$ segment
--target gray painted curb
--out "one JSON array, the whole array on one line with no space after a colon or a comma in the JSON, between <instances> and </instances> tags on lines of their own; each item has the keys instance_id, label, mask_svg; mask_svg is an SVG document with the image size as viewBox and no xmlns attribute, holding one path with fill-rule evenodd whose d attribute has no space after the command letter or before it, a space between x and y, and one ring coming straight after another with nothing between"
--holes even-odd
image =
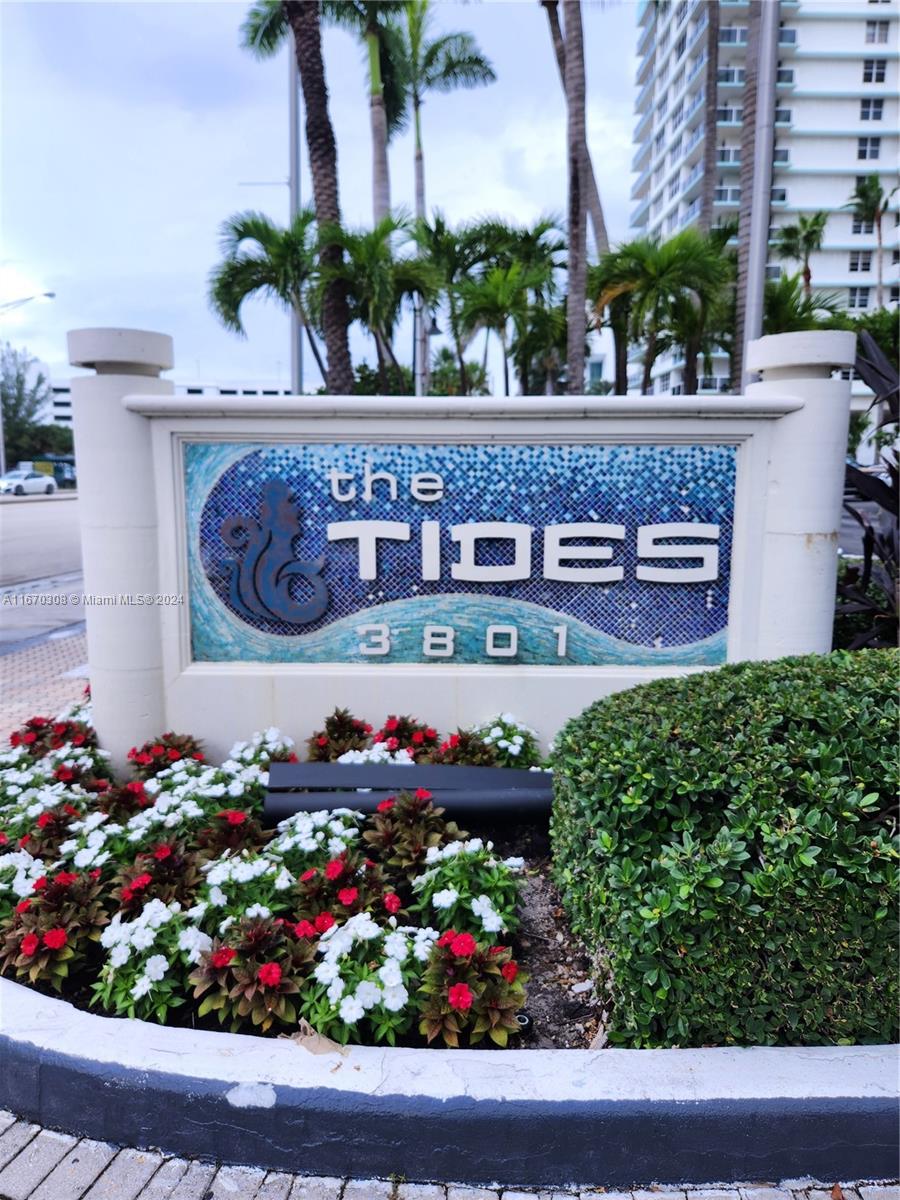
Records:
<instances>
[{"instance_id":1,"label":"gray painted curb","mask_svg":"<svg viewBox=\"0 0 900 1200\"><path fill-rule=\"evenodd\" d=\"M411 1181L448 1180L482 1185L501 1178L506 1186L579 1185L626 1187L652 1183L729 1182L807 1177L824 1180L894 1177L898 1161L897 1096L885 1079L894 1074L895 1048L868 1047L729 1051L385 1051L362 1048L345 1055L313 1056L289 1042L174 1029L94 1016L0 979L0 1106L41 1125L129 1146L295 1173L365 1177L399 1175ZM730 1095L726 1080L706 1096L696 1082L672 1085L671 1063L684 1062L684 1077L694 1069L714 1055L733 1072L742 1061L751 1076L761 1062L796 1062L810 1079L806 1094ZM507 1082L518 1073L532 1076L546 1074L546 1099ZM566 1089L548 1068L554 1063L575 1081L586 1064L591 1070L589 1086ZM112 1061L104 1042L119 1046L122 1062ZM848 1094L835 1094L835 1078L844 1075ZM256 1082L247 1082L246 1066L258 1063ZM220 1055L221 1069L210 1071L210 1053ZM596 1084L607 1063L611 1069L608 1084ZM369 1083L374 1068L384 1090ZM456 1077L455 1094L447 1094L449 1077Z\"/></svg>"}]
</instances>

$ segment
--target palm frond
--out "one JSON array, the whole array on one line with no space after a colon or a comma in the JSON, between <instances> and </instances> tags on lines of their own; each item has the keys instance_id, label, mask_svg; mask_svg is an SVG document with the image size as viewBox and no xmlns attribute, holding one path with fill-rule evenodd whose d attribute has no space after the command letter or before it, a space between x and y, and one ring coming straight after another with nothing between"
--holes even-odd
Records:
<instances>
[{"instance_id":1,"label":"palm frond","mask_svg":"<svg viewBox=\"0 0 900 1200\"><path fill-rule=\"evenodd\" d=\"M240 28L240 45L258 58L262 59L270 57L277 53L288 35L289 26L281 0L255 0L245 17Z\"/></svg>"}]
</instances>

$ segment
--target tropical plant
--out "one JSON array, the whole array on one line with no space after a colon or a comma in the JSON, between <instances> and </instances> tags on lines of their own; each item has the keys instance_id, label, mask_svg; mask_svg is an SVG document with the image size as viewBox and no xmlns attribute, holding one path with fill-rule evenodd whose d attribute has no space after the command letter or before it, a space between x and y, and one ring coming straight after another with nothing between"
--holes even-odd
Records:
<instances>
[{"instance_id":1,"label":"tropical plant","mask_svg":"<svg viewBox=\"0 0 900 1200\"><path fill-rule=\"evenodd\" d=\"M684 357L682 382L683 394L696 395L698 390L698 358L703 355L705 372L710 373L713 353L718 348L727 348L727 336L732 298L727 285L733 278L733 256L726 254L727 244L736 231L735 223L729 221L723 225L714 227L704 236L707 247L712 254L704 277L698 276L697 287L675 291L661 345L679 347Z\"/></svg>"},{"instance_id":2,"label":"tropical plant","mask_svg":"<svg viewBox=\"0 0 900 1200\"><path fill-rule=\"evenodd\" d=\"M593 307L597 325L609 327L613 335L614 355L614 391L620 395L628 394L628 354L631 319L631 293L617 291L610 299L609 290L618 284L625 268L619 250L613 250L602 256L600 262L589 266L587 280L587 295ZM605 303L599 304L602 296Z\"/></svg>"},{"instance_id":3,"label":"tropical plant","mask_svg":"<svg viewBox=\"0 0 900 1200\"><path fill-rule=\"evenodd\" d=\"M13 464L30 456L26 453L33 442L36 431L41 428L39 419L49 402L51 394L49 382L43 372L35 371L38 361L25 350L15 350L10 343L5 343L0 351L0 403L2 407L2 435L4 440L7 462Z\"/></svg>"},{"instance_id":4,"label":"tropical plant","mask_svg":"<svg viewBox=\"0 0 900 1200\"><path fill-rule=\"evenodd\" d=\"M481 328L494 333L500 342L503 360L504 394L509 396L509 323L524 315L528 302L528 289L536 280L534 276L529 276L517 261L508 267L492 267L481 278L464 281L459 290L461 301L460 319L463 328L471 332Z\"/></svg>"},{"instance_id":5,"label":"tropical plant","mask_svg":"<svg viewBox=\"0 0 900 1200\"><path fill-rule=\"evenodd\" d=\"M800 275L783 275L777 280L769 280L765 283L763 306L763 334L795 332L822 328L827 317L838 310L839 298L836 293L807 294L802 284Z\"/></svg>"},{"instance_id":6,"label":"tropical plant","mask_svg":"<svg viewBox=\"0 0 900 1200\"><path fill-rule=\"evenodd\" d=\"M413 115L414 137L415 212L418 222L426 217L424 157L421 108L429 92L448 92L461 87L469 88L494 82L496 76L490 62L480 51L471 34L458 32L431 37L431 9L429 0L406 0L403 24L392 25L397 69L410 98ZM428 365L428 334L422 315L421 302L416 307L416 351L418 362ZM427 368L424 373L427 388Z\"/></svg>"},{"instance_id":7,"label":"tropical plant","mask_svg":"<svg viewBox=\"0 0 900 1200\"><path fill-rule=\"evenodd\" d=\"M586 84L581 7L581 0L563 0L564 25L566 42L565 67L565 88L567 111L568 210L568 278L566 307L567 327L567 392L576 395L583 393L585 364L587 262L586 239L586 208L583 182L587 177L586 154Z\"/></svg>"},{"instance_id":8,"label":"tropical plant","mask_svg":"<svg viewBox=\"0 0 900 1200\"><path fill-rule=\"evenodd\" d=\"M775 251L780 258L800 262L804 291L807 298L812 296L810 256L821 249L828 216L827 212L818 211L808 215L799 215L797 222L779 227L776 234Z\"/></svg>"},{"instance_id":9,"label":"tropical plant","mask_svg":"<svg viewBox=\"0 0 900 1200\"><path fill-rule=\"evenodd\" d=\"M419 294L430 300L437 295L440 280L437 269L422 257L403 256L396 254L392 239L399 233L409 233L408 224L400 218L388 217L378 222L372 231L350 231L337 226L329 226L320 230L321 244L338 246L342 258L334 265L322 263L321 280L323 289L336 282L340 284L349 304L351 319L359 322L374 339L380 382L386 393L388 384L387 368L401 369L390 342L403 300Z\"/></svg>"},{"instance_id":10,"label":"tropical plant","mask_svg":"<svg viewBox=\"0 0 900 1200\"><path fill-rule=\"evenodd\" d=\"M855 218L865 223L871 223L874 227L876 238L876 305L879 309L883 307L883 219L889 208L890 201L900 188L900 184L887 193L883 188L880 177L874 174L858 177L853 195L845 207L851 209Z\"/></svg>"},{"instance_id":11,"label":"tropical plant","mask_svg":"<svg viewBox=\"0 0 900 1200\"><path fill-rule=\"evenodd\" d=\"M605 221L594 169L587 142L585 141L582 160L585 172L582 185L588 216L593 232L595 250L598 256L608 252L609 244ZM565 92L566 48L565 41L559 19L559 0L539 0L547 15L550 34L562 86Z\"/></svg>"},{"instance_id":12,"label":"tropical plant","mask_svg":"<svg viewBox=\"0 0 900 1200\"><path fill-rule=\"evenodd\" d=\"M429 375L429 394L433 396L456 396L464 394L461 389L459 368L453 352L450 348L445 346L435 352L432 359ZM488 395L487 374L482 365L474 360L466 360L464 366L469 395L482 396Z\"/></svg>"},{"instance_id":13,"label":"tropical plant","mask_svg":"<svg viewBox=\"0 0 900 1200\"><path fill-rule=\"evenodd\" d=\"M567 325L565 304L549 305L541 303L529 303L516 321L510 348L520 382L521 394L533 394L532 380L539 385L543 394L550 396L558 394L565 376L567 344Z\"/></svg>"},{"instance_id":14,"label":"tropical plant","mask_svg":"<svg viewBox=\"0 0 900 1200\"><path fill-rule=\"evenodd\" d=\"M309 207L296 214L288 228L281 227L260 212L243 212L228 218L221 227L220 244L224 259L211 273L209 281L209 297L212 308L225 326L241 335L245 333L240 313L244 301L255 293L273 296L284 306L293 309L306 333L315 360L324 381L326 370L310 322L306 294L315 279L317 268L315 214Z\"/></svg>"}]
</instances>

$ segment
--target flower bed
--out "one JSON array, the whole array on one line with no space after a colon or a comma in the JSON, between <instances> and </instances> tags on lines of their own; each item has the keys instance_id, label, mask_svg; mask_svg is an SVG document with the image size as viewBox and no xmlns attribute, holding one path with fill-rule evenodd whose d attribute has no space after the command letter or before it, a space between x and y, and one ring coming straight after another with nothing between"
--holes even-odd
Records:
<instances>
[{"instance_id":1,"label":"flower bed","mask_svg":"<svg viewBox=\"0 0 900 1200\"><path fill-rule=\"evenodd\" d=\"M131 752L133 779L115 781L82 705L55 719L34 718L10 737L10 750L0 755L0 974L79 1003L126 1017L265 1034L295 1029L300 1020L335 1042L505 1046L518 1031L526 981L509 940L516 928L523 860L498 856L490 841L466 836L419 787L385 800L367 817L348 808L296 814L268 832L259 824L270 762L296 760L292 742L273 729L234 746L225 763L210 765L192 738L168 734ZM408 717L390 716L379 731L339 710L308 741L311 758L355 762L364 756L402 761L540 764L535 736L507 714L478 731L458 731L441 741L437 731Z\"/></svg>"}]
</instances>

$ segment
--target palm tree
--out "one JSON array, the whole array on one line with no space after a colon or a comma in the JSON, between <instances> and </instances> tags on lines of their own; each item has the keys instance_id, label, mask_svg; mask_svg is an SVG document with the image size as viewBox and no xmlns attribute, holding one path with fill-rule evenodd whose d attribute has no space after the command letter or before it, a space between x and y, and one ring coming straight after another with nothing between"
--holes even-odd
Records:
<instances>
[{"instance_id":1,"label":"palm tree","mask_svg":"<svg viewBox=\"0 0 900 1200\"><path fill-rule=\"evenodd\" d=\"M312 331L305 296L316 275L315 214L310 208L296 214L289 228L281 228L260 212L243 212L228 218L221 227L220 244L224 259L211 273L209 281L209 298L213 310L225 326L243 336L245 332L240 314L243 302L254 293L268 294L295 311L307 335L314 358L324 381L327 377L327 372Z\"/></svg>"},{"instance_id":2,"label":"palm tree","mask_svg":"<svg viewBox=\"0 0 900 1200\"><path fill-rule=\"evenodd\" d=\"M624 273L624 266L618 250L612 250L603 255L598 263L588 266L587 294L591 301L598 326L606 325L612 331L614 347L615 394L626 395L628 390L628 375L627 370L631 320L631 292L614 290ZM608 289L614 289L608 299Z\"/></svg>"},{"instance_id":3,"label":"palm tree","mask_svg":"<svg viewBox=\"0 0 900 1200\"><path fill-rule=\"evenodd\" d=\"M662 244L652 238L640 238L622 246L600 261L606 286L595 301L599 313L627 295L631 302L630 333L635 340L644 338L642 392L649 395L652 384L652 368L668 339L668 325L676 308L686 323L684 305L686 301L709 309L728 276L728 267L716 245L693 228L686 228Z\"/></svg>"},{"instance_id":4,"label":"palm tree","mask_svg":"<svg viewBox=\"0 0 900 1200\"><path fill-rule=\"evenodd\" d=\"M372 187L373 191L373 221L377 225L388 217L390 212L390 181L387 148L389 137L389 125L386 107L383 69L386 40L386 19L404 7L404 0L323 0L323 14L332 22L356 33L362 38L367 50L373 163Z\"/></svg>"},{"instance_id":5,"label":"palm tree","mask_svg":"<svg viewBox=\"0 0 900 1200\"><path fill-rule=\"evenodd\" d=\"M458 367L454 352L446 345L435 352L430 368L430 396L458 396L464 394L461 390ZM467 361L466 366L468 394L479 396L488 395L487 376L481 365L473 361Z\"/></svg>"},{"instance_id":6,"label":"palm tree","mask_svg":"<svg viewBox=\"0 0 900 1200\"><path fill-rule=\"evenodd\" d=\"M839 311L839 298L837 293L820 294L814 295L807 292L799 274L791 276L783 275L778 281L770 280L765 283L763 315L763 334L770 334L805 331L823 328L829 316Z\"/></svg>"},{"instance_id":7,"label":"palm tree","mask_svg":"<svg viewBox=\"0 0 900 1200\"><path fill-rule=\"evenodd\" d=\"M884 192L879 175L867 175L857 179L855 190L846 208L851 209L855 218L863 222L873 224L876 235L876 269L877 273L876 292L876 307L880 309L883 305L883 247L882 222L891 200L900 187L895 187L889 192Z\"/></svg>"},{"instance_id":8,"label":"palm tree","mask_svg":"<svg viewBox=\"0 0 900 1200\"><path fill-rule=\"evenodd\" d=\"M682 381L684 394L695 395L698 390L698 358L702 353L707 371L716 345L720 345L722 329L728 327L732 297L726 293L726 286L733 278L734 261L726 253L727 242L735 233L734 223L728 223L698 237L692 229L689 237L682 239L682 252L695 256L703 268L698 267L692 283L674 289L667 321L667 340L682 350L685 362Z\"/></svg>"},{"instance_id":9,"label":"palm tree","mask_svg":"<svg viewBox=\"0 0 900 1200\"><path fill-rule=\"evenodd\" d=\"M609 243L601 201L589 149L585 140L583 155L583 162L586 174L582 184L588 214L593 231L595 250L598 256L608 252ZM560 0L539 0L547 15L550 33L561 82L565 91L565 76L566 48L559 20L558 5Z\"/></svg>"},{"instance_id":10,"label":"palm tree","mask_svg":"<svg viewBox=\"0 0 900 1200\"><path fill-rule=\"evenodd\" d=\"M459 289L461 301L460 319L463 329L473 332L481 328L496 335L501 345L504 373L504 395L509 396L508 334L510 321L522 316L528 303L528 290L533 281L518 262L508 267L492 266L481 279L463 281Z\"/></svg>"},{"instance_id":11,"label":"palm tree","mask_svg":"<svg viewBox=\"0 0 900 1200\"><path fill-rule=\"evenodd\" d=\"M586 90L581 0L563 0L564 25L566 42L565 67L565 87L567 110L568 188L568 246L569 254L567 308L568 345L567 354L567 392L574 395L582 394L584 389L584 350L586 334L586 207L582 182L587 176L585 157L586 147Z\"/></svg>"},{"instance_id":12,"label":"palm tree","mask_svg":"<svg viewBox=\"0 0 900 1200\"><path fill-rule=\"evenodd\" d=\"M556 305L529 304L515 321L515 331L510 348L520 381L521 395L533 394L531 383L533 375L541 378L543 395L556 395L566 362L567 340L566 310L564 302Z\"/></svg>"},{"instance_id":13,"label":"palm tree","mask_svg":"<svg viewBox=\"0 0 900 1200\"><path fill-rule=\"evenodd\" d=\"M241 31L244 46L260 57L268 57L276 52L290 28L293 36L306 112L306 137L314 197L316 217L319 227L339 225L340 217L336 144L328 110L328 96L322 56L319 5L301 0L257 0L248 13ZM340 282L336 281L324 291L321 304L321 321L327 353L326 387L330 394L351 394L354 383L348 336L349 318L346 295ZM320 265L333 268L340 260L340 247L326 244L320 247Z\"/></svg>"},{"instance_id":14,"label":"palm tree","mask_svg":"<svg viewBox=\"0 0 900 1200\"><path fill-rule=\"evenodd\" d=\"M811 255L821 249L828 216L827 212L817 211L808 216L800 215L796 223L778 227L775 243L776 254L781 258L800 262L802 267L801 271L805 293L808 298L812 295L811 273L809 264Z\"/></svg>"},{"instance_id":15,"label":"palm tree","mask_svg":"<svg viewBox=\"0 0 900 1200\"><path fill-rule=\"evenodd\" d=\"M421 108L428 91L449 92L460 87L469 88L494 82L496 76L489 60L482 55L473 37L467 33L452 33L429 38L431 19L429 0L405 0L405 27L396 26L397 65L409 94L413 111L414 135L415 211L418 221L424 221L426 214L424 156L422 134ZM416 342L418 361L423 364L427 392L428 335L422 315L421 303L416 304Z\"/></svg>"},{"instance_id":16,"label":"palm tree","mask_svg":"<svg viewBox=\"0 0 900 1200\"><path fill-rule=\"evenodd\" d=\"M379 379L386 394L388 385L387 372L388 365L399 372L400 367L391 345L392 334L404 299L420 294L430 301L437 295L440 279L438 270L424 258L396 255L392 242L397 233L409 233L409 226L404 220L388 216L369 231L350 231L338 227L321 229L321 238L326 243L339 245L343 260L334 266L322 267L322 281L325 286L335 281L341 284L348 298L352 320L358 321L374 339L378 363Z\"/></svg>"}]
</instances>

